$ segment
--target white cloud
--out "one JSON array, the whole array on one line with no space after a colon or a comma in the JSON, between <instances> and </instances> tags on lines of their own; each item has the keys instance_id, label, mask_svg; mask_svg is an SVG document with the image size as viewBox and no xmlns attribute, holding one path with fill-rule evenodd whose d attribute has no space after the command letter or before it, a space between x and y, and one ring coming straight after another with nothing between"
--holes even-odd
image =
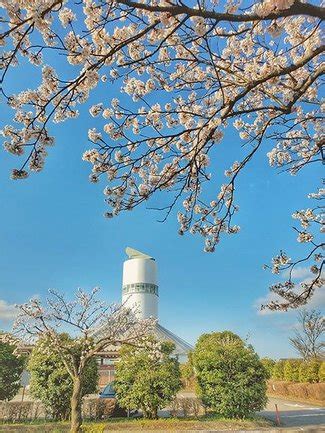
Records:
<instances>
[{"instance_id":1,"label":"white cloud","mask_svg":"<svg viewBox=\"0 0 325 433\"><path fill-rule=\"evenodd\" d=\"M315 290L315 292L308 305L311 308L317 308L315 309L325 308L325 286L323 286Z\"/></svg>"},{"instance_id":2,"label":"white cloud","mask_svg":"<svg viewBox=\"0 0 325 433\"><path fill-rule=\"evenodd\" d=\"M295 267L292 272L291 275L292 279L297 279L301 280L306 278L311 277L312 273L311 275L310 267ZM289 270L287 270L282 273L282 276L287 279L288 278L290 273Z\"/></svg>"},{"instance_id":3,"label":"white cloud","mask_svg":"<svg viewBox=\"0 0 325 433\"><path fill-rule=\"evenodd\" d=\"M17 315L17 310L13 304L8 304L7 301L0 299L0 320L4 322L6 322L11 321L15 319Z\"/></svg>"},{"instance_id":4,"label":"white cloud","mask_svg":"<svg viewBox=\"0 0 325 433\"><path fill-rule=\"evenodd\" d=\"M265 305L273 301L277 301L281 299L275 293L269 292L266 296L259 298L254 302L254 306L257 310L257 315L267 315L279 313L284 313L284 311L272 311L266 308L261 311L261 305ZM301 308L312 308L316 309L325 308L325 287L316 288L313 296L308 303ZM309 271L309 278L302 279L299 283L308 283L312 280L310 278L311 274ZM301 276L303 273L301 270Z\"/></svg>"},{"instance_id":5,"label":"white cloud","mask_svg":"<svg viewBox=\"0 0 325 433\"><path fill-rule=\"evenodd\" d=\"M261 307L262 305L266 305L270 303L272 301L279 301L280 299L276 294L269 292L266 296L256 299L253 305L256 310L258 315L268 315L278 313L282 313L285 311L273 311L267 308L266 308L262 310Z\"/></svg>"}]
</instances>

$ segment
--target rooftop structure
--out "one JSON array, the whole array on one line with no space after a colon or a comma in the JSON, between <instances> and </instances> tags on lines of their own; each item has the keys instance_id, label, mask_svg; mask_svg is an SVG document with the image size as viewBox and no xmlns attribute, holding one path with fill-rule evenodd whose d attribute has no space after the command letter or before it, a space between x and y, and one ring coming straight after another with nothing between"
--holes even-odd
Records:
<instances>
[{"instance_id":1,"label":"rooftop structure","mask_svg":"<svg viewBox=\"0 0 325 433\"><path fill-rule=\"evenodd\" d=\"M150 256L133 249L126 247L126 253L129 258L124 262L123 267L122 298L122 304L126 307L133 309L136 315L140 319L145 319L151 317L158 320L158 297L157 266L155 260Z\"/></svg>"},{"instance_id":2,"label":"rooftop structure","mask_svg":"<svg viewBox=\"0 0 325 433\"><path fill-rule=\"evenodd\" d=\"M154 335L158 341L170 341L174 343L175 347L174 353L178 358L181 363L187 360L188 354L192 349L191 345L164 327L159 322L158 310L159 298L159 293L157 269L157 264L154 258L137 250L127 247L126 252L128 259L124 261L123 267L122 288L122 304L127 307L132 309L139 320L152 317L158 321L154 330ZM104 385L108 382L114 379L114 367L120 347L112 346L106 348L104 352L99 354L100 368L100 385ZM104 325L93 334L98 337L105 332L105 325Z\"/></svg>"},{"instance_id":3,"label":"rooftop structure","mask_svg":"<svg viewBox=\"0 0 325 433\"><path fill-rule=\"evenodd\" d=\"M158 309L159 293L157 269L155 258L127 246L126 251L128 258L124 263L123 268L122 299L122 303L127 307L132 308L139 319L153 318L158 320ZM174 353L179 357L180 361L186 360L188 353L192 348L192 346L176 335L157 323L155 331L156 338L161 341L172 341L175 345L175 349Z\"/></svg>"}]
</instances>

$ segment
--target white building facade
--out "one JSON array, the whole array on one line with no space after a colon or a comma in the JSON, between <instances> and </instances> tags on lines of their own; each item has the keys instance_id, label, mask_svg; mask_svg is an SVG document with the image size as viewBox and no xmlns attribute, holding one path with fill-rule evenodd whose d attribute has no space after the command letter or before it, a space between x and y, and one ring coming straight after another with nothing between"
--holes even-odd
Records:
<instances>
[{"instance_id":1,"label":"white building facade","mask_svg":"<svg viewBox=\"0 0 325 433\"><path fill-rule=\"evenodd\" d=\"M129 257L123 264L122 300L123 305L133 310L139 319L145 319L151 317L158 320L158 300L159 296L158 289L157 266L155 260L151 257L128 247L125 251Z\"/></svg>"},{"instance_id":2,"label":"white building facade","mask_svg":"<svg viewBox=\"0 0 325 433\"><path fill-rule=\"evenodd\" d=\"M189 353L192 349L191 345L162 326L159 322L158 308L159 306L159 290L157 265L155 259L148 255L128 247L126 251L128 258L123 265L122 292L122 304L127 307L132 309L139 319L153 318L158 320L154 332L154 336L160 341L169 341L173 342L175 346L174 355L177 356L181 363L186 362ZM104 385L113 380L114 380L114 365L118 357L118 348L111 347L105 352L99 354L100 374L100 385ZM98 335L106 331L104 327L98 331Z\"/></svg>"}]
</instances>

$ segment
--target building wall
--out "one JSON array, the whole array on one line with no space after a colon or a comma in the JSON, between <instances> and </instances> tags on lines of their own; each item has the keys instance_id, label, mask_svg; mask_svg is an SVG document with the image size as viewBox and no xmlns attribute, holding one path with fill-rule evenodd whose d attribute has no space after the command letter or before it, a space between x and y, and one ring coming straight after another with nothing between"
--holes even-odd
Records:
<instances>
[{"instance_id":1,"label":"building wall","mask_svg":"<svg viewBox=\"0 0 325 433\"><path fill-rule=\"evenodd\" d=\"M158 318L158 294L157 271L157 267L156 263L153 259L145 258L133 258L125 261L123 267L122 301L125 306L134 310L137 316L141 319L143 319L151 317Z\"/></svg>"},{"instance_id":2,"label":"building wall","mask_svg":"<svg viewBox=\"0 0 325 433\"><path fill-rule=\"evenodd\" d=\"M145 293L141 293L137 293L127 294L123 295L123 304L127 307L132 309L135 313L139 319L143 319L151 317L157 318L158 314L158 308L157 295L153 294Z\"/></svg>"},{"instance_id":3,"label":"building wall","mask_svg":"<svg viewBox=\"0 0 325 433\"><path fill-rule=\"evenodd\" d=\"M101 357L99 358L98 359L98 366L99 380L98 384L100 388L104 387L115 379L115 366L116 358L113 358Z\"/></svg>"}]
</instances>

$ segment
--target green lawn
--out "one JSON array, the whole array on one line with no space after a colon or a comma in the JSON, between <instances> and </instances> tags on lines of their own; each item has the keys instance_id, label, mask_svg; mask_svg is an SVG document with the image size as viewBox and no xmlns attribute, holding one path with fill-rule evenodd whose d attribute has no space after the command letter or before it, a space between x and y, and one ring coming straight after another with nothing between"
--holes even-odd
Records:
<instances>
[{"instance_id":1,"label":"green lawn","mask_svg":"<svg viewBox=\"0 0 325 433\"><path fill-rule=\"evenodd\" d=\"M144 431L155 430L163 432L177 430L226 430L266 428L274 425L271 422L260 417L256 417L244 420L232 420L219 417L215 415L209 415L207 416L201 416L197 418L161 418L157 420L133 419L118 418L103 422L85 422L83 431L86 433L99 433L113 431ZM54 433L69 432L69 424L64 422L58 423L55 422L47 423L39 421L34 423L14 424L0 424L0 433L8 432L45 433L49 432Z\"/></svg>"}]
</instances>

